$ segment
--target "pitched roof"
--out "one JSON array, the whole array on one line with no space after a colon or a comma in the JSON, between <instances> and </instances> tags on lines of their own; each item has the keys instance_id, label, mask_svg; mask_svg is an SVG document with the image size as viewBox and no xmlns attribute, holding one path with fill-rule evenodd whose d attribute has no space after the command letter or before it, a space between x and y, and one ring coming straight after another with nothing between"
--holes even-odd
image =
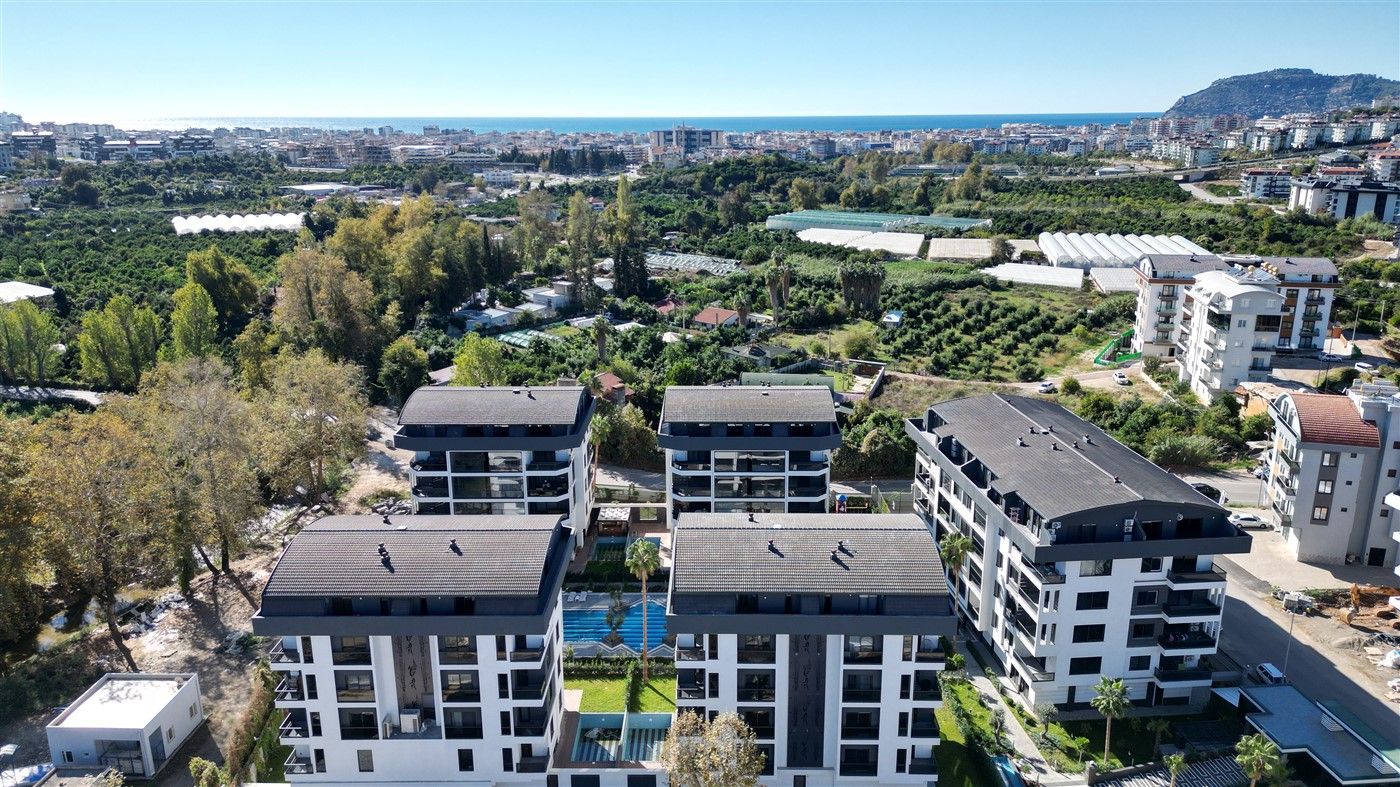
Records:
<instances>
[{"instance_id":1,"label":"pitched roof","mask_svg":"<svg viewBox=\"0 0 1400 787\"><path fill-rule=\"evenodd\" d=\"M1149 265L1154 278L1165 278L1175 274L1196 274L1204 271L1228 269L1229 265L1216 255L1175 255L1149 254L1142 257L1143 262Z\"/></svg>"},{"instance_id":2,"label":"pitched roof","mask_svg":"<svg viewBox=\"0 0 1400 787\"><path fill-rule=\"evenodd\" d=\"M737 311L730 310L719 307L707 307L696 314L692 321L699 323L717 325L721 325L732 319L737 319L738 315Z\"/></svg>"},{"instance_id":3,"label":"pitched roof","mask_svg":"<svg viewBox=\"0 0 1400 787\"><path fill-rule=\"evenodd\" d=\"M264 594L268 596L534 596L540 591L559 515L401 516L388 518L363 516L328 516L307 526L290 541L269 578ZM389 555L388 564L382 561L377 547L383 543Z\"/></svg>"},{"instance_id":4,"label":"pitched roof","mask_svg":"<svg viewBox=\"0 0 1400 787\"><path fill-rule=\"evenodd\" d=\"M579 387L491 387L434 386L419 388L409 397L400 414L399 423L407 425L573 425L578 419L585 400L586 389Z\"/></svg>"},{"instance_id":5,"label":"pitched roof","mask_svg":"<svg viewBox=\"0 0 1400 787\"><path fill-rule=\"evenodd\" d=\"M952 436L996 475L992 485L1002 495L1014 492L1048 520L1095 508L1146 501L1159 501L1178 505L1185 503L1216 507L1187 483L1157 466L1090 423L1051 401L996 393L941 402L928 408L944 423L923 428L941 437Z\"/></svg>"},{"instance_id":6,"label":"pitched roof","mask_svg":"<svg viewBox=\"0 0 1400 787\"><path fill-rule=\"evenodd\" d=\"M682 513L674 529L672 587L674 593L840 593L902 595L946 595L947 587L941 560L928 527L914 514L755 514L751 523L746 514ZM845 550L837 548L840 541L845 541Z\"/></svg>"},{"instance_id":7,"label":"pitched roof","mask_svg":"<svg viewBox=\"0 0 1400 787\"><path fill-rule=\"evenodd\" d=\"M1290 393L1298 418L1301 441L1306 442L1376 448L1381 445L1376 424L1362 419L1356 407L1347 396L1303 393Z\"/></svg>"},{"instance_id":8,"label":"pitched roof","mask_svg":"<svg viewBox=\"0 0 1400 787\"><path fill-rule=\"evenodd\" d=\"M835 423L836 416L830 391L824 387L804 386L671 386L666 389L661 416L661 422L713 423Z\"/></svg>"}]
</instances>

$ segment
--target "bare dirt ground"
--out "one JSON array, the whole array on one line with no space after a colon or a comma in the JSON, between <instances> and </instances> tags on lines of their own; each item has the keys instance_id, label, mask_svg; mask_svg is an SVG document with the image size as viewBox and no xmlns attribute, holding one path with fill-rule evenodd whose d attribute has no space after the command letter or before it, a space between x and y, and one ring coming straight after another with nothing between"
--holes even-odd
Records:
<instances>
[{"instance_id":1,"label":"bare dirt ground","mask_svg":"<svg viewBox=\"0 0 1400 787\"><path fill-rule=\"evenodd\" d=\"M354 480L341 497L341 508L344 513L365 513L369 511L369 507L360 503L364 498L389 491L395 492L397 496L407 498L409 485L407 465L414 452L391 448L390 444L397 427L397 414L387 408L377 407L371 411L368 427L369 434L365 456L353 463Z\"/></svg>"}]
</instances>

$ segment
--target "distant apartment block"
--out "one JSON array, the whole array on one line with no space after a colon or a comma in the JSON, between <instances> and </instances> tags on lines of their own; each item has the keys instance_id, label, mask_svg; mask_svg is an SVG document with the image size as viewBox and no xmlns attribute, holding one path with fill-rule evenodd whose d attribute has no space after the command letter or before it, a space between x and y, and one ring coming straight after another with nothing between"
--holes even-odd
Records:
<instances>
[{"instance_id":1,"label":"distant apartment block","mask_svg":"<svg viewBox=\"0 0 1400 787\"><path fill-rule=\"evenodd\" d=\"M665 148L678 148L687 153L710 147L722 147L724 143L724 131L712 129L700 129L679 125L670 129L654 130L649 133L650 146Z\"/></svg>"},{"instance_id":2,"label":"distant apartment block","mask_svg":"<svg viewBox=\"0 0 1400 787\"><path fill-rule=\"evenodd\" d=\"M1208 403L1218 394L1232 391L1242 381L1267 379L1281 331L1283 298L1277 291L1278 280L1259 268L1207 272L1197 275L1194 282L1183 291L1181 323L1178 328L1176 344L1179 380L1186 382L1201 400Z\"/></svg>"},{"instance_id":3,"label":"distant apartment block","mask_svg":"<svg viewBox=\"0 0 1400 787\"><path fill-rule=\"evenodd\" d=\"M1400 181L1400 150L1388 150L1378 152L1370 157L1369 162L1370 171L1375 180L1385 182ZM0 161L1 166L4 161Z\"/></svg>"},{"instance_id":4,"label":"distant apartment block","mask_svg":"<svg viewBox=\"0 0 1400 787\"><path fill-rule=\"evenodd\" d=\"M726 386L706 387L673 386L667 387L660 420L658 443L665 453L668 504L672 521L682 513L762 512L767 513L821 513L828 510L831 453L841 442L831 392L822 386Z\"/></svg>"},{"instance_id":5,"label":"distant apartment block","mask_svg":"<svg viewBox=\"0 0 1400 787\"><path fill-rule=\"evenodd\" d=\"M555 387L475 388L433 385L419 389L403 404L394 446L415 452L410 462L410 485L417 514L485 515L524 514L563 516L567 525L580 527L586 521L591 492L590 425L596 402L584 387Z\"/></svg>"},{"instance_id":6,"label":"distant apartment block","mask_svg":"<svg viewBox=\"0 0 1400 787\"><path fill-rule=\"evenodd\" d=\"M1393 224L1400 223L1400 183L1373 181L1354 182L1314 178L1303 178L1291 180L1288 210L1300 209L1309 213L1332 216L1338 220L1369 215L1382 222Z\"/></svg>"},{"instance_id":7,"label":"distant apartment block","mask_svg":"<svg viewBox=\"0 0 1400 787\"><path fill-rule=\"evenodd\" d=\"M426 517L332 516L311 523L291 540L270 576L252 625L256 635L275 639L268 661L280 676L274 700L282 716L280 742L293 748L284 771L291 784L430 784L543 785L553 747L560 737L563 707L560 589L569 558L571 535L554 516L480 516Z\"/></svg>"},{"instance_id":8,"label":"distant apartment block","mask_svg":"<svg viewBox=\"0 0 1400 787\"><path fill-rule=\"evenodd\" d=\"M1400 394L1392 383L1355 384L1345 396L1291 392L1280 395L1268 407L1274 422L1273 442L1269 455L1268 501L1286 543L1299 561L1333 564L1360 562L1374 566L1397 566L1397 547L1391 536L1395 514L1385 501L1400 488Z\"/></svg>"},{"instance_id":9,"label":"distant apartment block","mask_svg":"<svg viewBox=\"0 0 1400 787\"><path fill-rule=\"evenodd\" d=\"M168 142L169 154L170 158L189 158L204 155L212 155L217 153L214 140L211 136L182 134L169 137Z\"/></svg>"},{"instance_id":10,"label":"distant apartment block","mask_svg":"<svg viewBox=\"0 0 1400 787\"><path fill-rule=\"evenodd\" d=\"M760 783L773 787L803 784L813 787L856 784L926 785L937 779L935 756L941 734L935 714L942 700L937 678L944 665L943 640L956 630L941 560L929 528L914 515L685 514L675 524L667 617L668 631L676 633L677 712L738 713L752 728L768 764Z\"/></svg>"},{"instance_id":11,"label":"distant apartment block","mask_svg":"<svg viewBox=\"0 0 1400 787\"><path fill-rule=\"evenodd\" d=\"M1285 199L1289 196L1291 176L1290 171L1275 169L1246 169L1241 172L1240 179L1240 191L1242 196L1253 199Z\"/></svg>"},{"instance_id":12,"label":"distant apartment block","mask_svg":"<svg viewBox=\"0 0 1400 787\"><path fill-rule=\"evenodd\" d=\"M1054 403L1036 398L991 394L930 405L923 418L906 421L906 431L917 445L914 491L915 509L938 534L963 533L974 546L950 588L962 617L993 650L1026 704L1053 703L1070 709L1087 707L1100 675L1124 679L1131 701L1146 705L1204 704L1212 684L1212 669L1205 659L1217 650L1226 585L1224 573L1214 566L1215 555L1248 552L1251 539L1228 521L1228 512L1087 422Z\"/></svg>"}]
</instances>

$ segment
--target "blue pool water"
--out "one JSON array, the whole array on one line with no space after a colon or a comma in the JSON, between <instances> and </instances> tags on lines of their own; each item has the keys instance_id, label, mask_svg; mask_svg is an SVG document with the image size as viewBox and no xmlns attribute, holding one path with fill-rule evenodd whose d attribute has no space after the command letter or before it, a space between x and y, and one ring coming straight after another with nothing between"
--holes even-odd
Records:
<instances>
[{"instance_id":1,"label":"blue pool water","mask_svg":"<svg viewBox=\"0 0 1400 787\"><path fill-rule=\"evenodd\" d=\"M1019 773L1006 755L1001 755L993 759L998 770L1002 783L1006 787L1025 787L1025 784Z\"/></svg>"},{"instance_id":2,"label":"blue pool water","mask_svg":"<svg viewBox=\"0 0 1400 787\"><path fill-rule=\"evenodd\" d=\"M601 642L611 632L605 621L606 610L567 610L563 611L563 638L566 643L579 642ZM639 652L642 639L642 614L641 603L636 603L628 610L625 620L618 632L626 645ZM649 600L651 608L647 615L648 651L660 645L666 636L665 605Z\"/></svg>"}]
</instances>

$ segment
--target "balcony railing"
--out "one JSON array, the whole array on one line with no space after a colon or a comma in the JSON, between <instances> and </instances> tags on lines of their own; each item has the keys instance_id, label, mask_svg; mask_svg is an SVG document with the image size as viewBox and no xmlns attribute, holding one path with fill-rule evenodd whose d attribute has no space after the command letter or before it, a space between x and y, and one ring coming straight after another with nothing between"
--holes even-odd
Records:
<instances>
[{"instance_id":1,"label":"balcony railing","mask_svg":"<svg viewBox=\"0 0 1400 787\"><path fill-rule=\"evenodd\" d=\"M881 689L877 688L861 688L845 687L842 692L842 701L850 703L878 703L881 698Z\"/></svg>"},{"instance_id":2,"label":"balcony railing","mask_svg":"<svg viewBox=\"0 0 1400 787\"><path fill-rule=\"evenodd\" d=\"M914 757L909 760L908 773L915 775L933 775L938 773L936 757Z\"/></svg>"},{"instance_id":3,"label":"balcony railing","mask_svg":"<svg viewBox=\"0 0 1400 787\"><path fill-rule=\"evenodd\" d=\"M916 702L942 701L941 691L935 682L931 688L914 688L912 692L912 700Z\"/></svg>"},{"instance_id":4,"label":"balcony railing","mask_svg":"<svg viewBox=\"0 0 1400 787\"><path fill-rule=\"evenodd\" d=\"M841 738L852 740L871 740L879 738L879 725L851 725L843 724L841 727Z\"/></svg>"},{"instance_id":5,"label":"balcony railing","mask_svg":"<svg viewBox=\"0 0 1400 787\"><path fill-rule=\"evenodd\" d=\"M677 469L685 471L707 471L711 469L712 465L710 461L685 461L673 460L672 465L673 469Z\"/></svg>"},{"instance_id":6,"label":"balcony railing","mask_svg":"<svg viewBox=\"0 0 1400 787\"><path fill-rule=\"evenodd\" d=\"M863 651L846 651L844 655L844 664L877 664L881 662L883 658L883 652L878 650L872 651L861 650Z\"/></svg>"},{"instance_id":7,"label":"balcony railing","mask_svg":"<svg viewBox=\"0 0 1400 787\"><path fill-rule=\"evenodd\" d=\"M379 735L379 727L371 725L341 725L340 729L342 740L364 740L377 739Z\"/></svg>"},{"instance_id":8,"label":"balcony railing","mask_svg":"<svg viewBox=\"0 0 1400 787\"><path fill-rule=\"evenodd\" d=\"M704 699L706 694L704 685L678 685L677 690L677 696L681 699Z\"/></svg>"},{"instance_id":9,"label":"balcony railing","mask_svg":"<svg viewBox=\"0 0 1400 787\"><path fill-rule=\"evenodd\" d=\"M1213 615L1219 615L1222 611L1218 605L1208 601L1194 601L1185 603L1170 603L1163 605L1163 611L1167 617L1189 617Z\"/></svg>"},{"instance_id":10,"label":"balcony railing","mask_svg":"<svg viewBox=\"0 0 1400 787\"><path fill-rule=\"evenodd\" d=\"M314 771L314 766L312 761L308 755L301 755L294 752L284 763L284 773L301 775L306 774L312 774Z\"/></svg>"},{"instance_id":11,"label":"balcony railing","mask_svg":"<svg viewBox=\"0 0 1400 787\"><path fill-rule=\"evenodd\" d=\"M750 724L749 728L753 731L755 738L763 740L772 740L775 735L775 727L772 725L756 725Z\"/></svg>"},{"instance_id":12,"label":"balcony railing","mask_svg":"<svg viewBox=\"0 0 1400 787\"><path fill-rule=\"evenodd\" d=\"M1176 682L1210 680L1212 676L1212 671L1203 669L1176 669L1160 667L1153 671L1156 679L1161 682Z\"/></svg>"},{"instance_id":13,"label":"balcony railing","mask_svg":"<svg viewBox=\"0 0 1400 787\"><path fill-rule=\"evenodd\" d=\"M922 723L920 724L915 724L911 726L911 737L918 738L936 738L940 736L940 731L937 723Z\"/></svg>"},{"instance_id":14,"label":"balcony railing","mask_svg":"<svg viewBox=\"0 0 1400 787\"><path fill-rule=\"evenodd\" d=\"M542 461L531 461L527 466L527 471L556 471L566 469L569 465L569 461L549 460Z\"/></svg>"},{"instance_id":15,"label":"balcony railing","mask_svg":"<svg viewBox=\"0 0 1400 787\"><path fill-rule=\"evenodd\" d=\"M517 737L539 737L544 735L545 731L545 723L523 723L517 722L514 726L514 735Z\"/></svg>"},{"instance_id":16,"label":"balcony railing","mask_svg":"<svg viewBox=\"0 0 1400 787\"><path fill-rule=\"evenodd\" d=\"M474 648L446 647L439 647L439 663L446 665L478 664L478 651Z\"/></svg>"},{"instance_id":17,"label":"balcony railing","mask_svg":"<svg viewBox=\"0 0 1400 787\"><path fill-rule=\"evenodd\" d=\"M841 776L875 776L878 772L878 764L873 762L841 762L839 770Z\"/></svg>"},{"instance_id":18,"label":"balcony railing","mask_svg":"<svg viewBox=\"0 0 1400 787\"><path fill-rule=\"evenodd\" d=\"M1201 632L1190 632L1176 633L1166 632L1159 640L1160 645L1164 650L1181 649L1188 649L1208 647L1214 647L1216 643L1215 637Z\"/></svg>"},{"instance_id":19,"label":"balcony railing","mask_svg":"<svg viewBox=\"0 0 1400 787\"><path fill-rule=\"evenodd\" d=\"M346 649L332 652L332 663L336 665L370 665L372 661L369 649Z\"/></svg>"},{"instance_id":20,"label":"balcony railing","mask_svg":"<svg viewBox=\"0 0 1400 787\"><path fill-rule=\"evenodd\" d=\"M543 647L535 647L533 648L516 648L509 653L509 661L538 661L543 654Z\"/></svg>"},{"instance_id":21,"label":"balcony railing","mask_svg":"<svg viewBox=\"0 0 1400 787\"><path fill-rule=\"evenodd\" d=\"M737 651L737 662L741 663L758 664L771 664L775 662L775 651L770 649L746 649L742 648Z\"/></svg>"},{"instance_id":22,"label":"balcony railing","mask_svg":"<svg viewBox=\"0 0 1400 787\"><path fill-rule=\"evenodd\" d=\"M944 661L946 655L945 651L941 649L921 649L914 652L914 661L921 663L936 663Z\"/></svg>"},{"instance_id":23,"label":"balcony railing","mask_svg":"<svg viewBox=\"0 0 1400 787\"><path fill-rule=\"evenodd\" d=\"M305 698L299 677L295 678L289 676L283 678L274 689L276 701L292 701L296 702L303 701Z\"/></svg>"},{"instance_id":24,"label":"balcony railing","mask_svg":"<svg viewBox=\"0 0 1400 787\"><path fill-rule=\"evenodd\" d=\"M700 647L678 648L674 651L676 661L701 661L706 659L706 652L704 648Z\"/></svg>"},{"instance_id":25,"label":"balcony railing","mask_svg":"<svg viewBox=\"0 0 1400 787\"><path fill-rule=\"evenodd\" d=\"M538 700L543 698L545 687L544 683L538 684L517 684L512 693L512 699L517 700Z\"/></svg>"},{"instance_id":26,"label":"balcony railing","mask_svg":"<svg viewBox=\"0 0 1400 787\"><path fill-rule=\"evenodd\" d=\"M478 688L474 688L443 689L443 701L455 703L476 703L480 702L480 692Z\"/></svg>"},{"instance_id":27,"label":"balcony railing","mask_svg":"<svg viewBox=\"0 0 1400 787\"><path fill-rule=\"evenodd\" d=\"M754 688L740 688L737 692L737 699L741 702L772 702L775 698L775 690L770 687L756 687Z\"/></svg>"},{"instance_id":28,"label":"balcony railing","mask_svg":"<svg viewBox=\"0 0 1400 787\"><path fill-rule=\"evenodd\" d=\"M289 714L279 727L279 736L283 738L304 738L308 737L308 730L306 725L299 722L293 721Z\"/></svg>"},{"instance_id":29,"label":"balcony railing","mask_svg":"<svg viewBox=\"0 0 1400 787\"><path fill-rule=\"evenodd\" d=\"M483 726L479 725L447 725L444 727L445 733L445 737L449 739L481 739L483 736Z\"/></svg>"},{"instance_id":30,"label":"balcony railing","mask_svg":"<svg viewBox=\"0 0 1400 787\"><path fill-rule=\"evenodd\" d=\"M821 461L795 460L790 463L790 470L797 472L809 472L825 470L830 466L827 461Z\"/></svg>"},{"instance_id":31,"label":"balcony railing","mask_svg":"<svg viewBox=\"0 0 1400 787\"><path fill-rule=\"evenodd\" d=\"M1168 571L1168 580L1173 583L1182 584L1225 582L1227 577L1224 572L1214 567L1207 571L1196 571L1186 572Z\"/></svg>"},{"instance_id":32,"label":"balcony railing","mask_svg":"<svg viewBox=\"0 0 1400 787\"><path fill-rule=\"evenodd\" d=\"M347 688L336 688L336 697L338 702L375 702L375 694L373 689Z\"/></svg>"},{"instance_id":33,"label":"balcony railing","mask_svg":"<svg viewBox=\"0 0 1400 787\"><path fill-rule=\"evenodd\" d=\"M547 756L531 756L529 757L522 757L518 760L516 770L521 773L543 773L548 769L549 759Z\"/></svg>"},{"instance_id":34,"label":"balcony railing","mask_svg":"<svg viewBox=\"0 0 1400 787\"><path fill-rule=\"evenodd\" d=\"M280 640L276 640L269 649L268 654L269 661L274 664L301 663L301 656L298 649L286 647L284 643Z\"/></svg>"}]
</instances>

